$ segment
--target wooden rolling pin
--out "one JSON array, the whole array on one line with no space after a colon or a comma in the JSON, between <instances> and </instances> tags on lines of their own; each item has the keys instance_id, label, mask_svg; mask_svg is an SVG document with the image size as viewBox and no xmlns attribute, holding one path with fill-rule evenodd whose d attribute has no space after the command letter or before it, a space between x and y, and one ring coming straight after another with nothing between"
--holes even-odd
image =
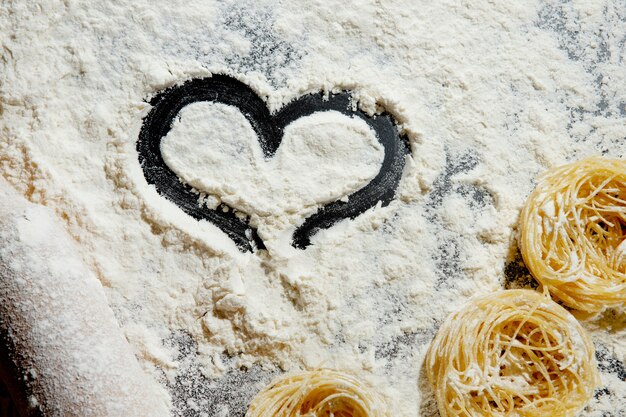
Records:
<instances>
[{"instance_id":1,"label":"wooden rolling pin","mask_svg":"<svg viewBox=\"0 0 626 417\"><path fill-rule=\"evenodd\" d=\"M111 416L130 417L167 416L169 406L167 396L163 389L142 371L108 304L101 284L79 256L76 245L55 215L48 208L30 203L17 193L0 176L0 335L3 352L2 376L10 379L11 392L24 416Z\"/></svg>"}]
</instances>

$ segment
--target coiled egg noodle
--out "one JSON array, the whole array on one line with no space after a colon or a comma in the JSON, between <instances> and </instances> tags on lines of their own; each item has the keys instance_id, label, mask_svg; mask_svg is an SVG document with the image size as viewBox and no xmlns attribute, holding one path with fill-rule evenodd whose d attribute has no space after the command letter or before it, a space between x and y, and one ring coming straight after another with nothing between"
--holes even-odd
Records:
<instances>
[{"instance_id":1,"label":"coiled egg noodle","mask_svg":"<svg viewBox=\"0 0 626 417\"><path fill-rule=\"evenodd\" d=\"M545 295L529 290L506 290L473 299L459 311L449 316L439 330L428 351L425 363L426 371L434 391L441 417L509 416L532 417L572 417L583 408L592 396L598 379L592 343L582 327L569 312Z\"/></svg>"},{"instance_id":2,"label":"coiled egg noodle","mask_svg":"<svg viewBox=\"0 0 626 417\"><path fill-rule=\"evenodd\" d=\"M571 308L591 313L599 312L607 307L625 307L626 301L626 162L616 159L593 157L558 167L544 174L522 210L521 221L520 249L526 265L531 273L553 296Z\"/></svg>"},{"instance_id":3,"label":"coiled egg noodle","mask_svg":"<svg viewBox=\"0 0 626 417\"><path fill-rule=\"evenodd\" d=\"M345 373L326 369L319 369L313 371L293 373L280 377L259 393L251 402L246 417L341 417L390 417L386 410L385 402L369 387L362 383L354 377Z\"/></svg>"}]
</instances>

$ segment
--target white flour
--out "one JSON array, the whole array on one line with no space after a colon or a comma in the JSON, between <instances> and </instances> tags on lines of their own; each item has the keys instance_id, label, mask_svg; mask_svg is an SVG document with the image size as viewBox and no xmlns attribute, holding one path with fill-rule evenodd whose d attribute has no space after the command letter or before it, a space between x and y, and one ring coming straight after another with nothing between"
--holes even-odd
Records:
<instances>
[{"instance_id":1,"label":"white flour","mask_svg":"<svg viewBox=\"0 0 626 417\"><path fill-rule=\"evenodd\" d=\"M82 254L105 287L108 300L144 367L171 391L175 415L242 416L249 398L279 370L320 366L352 370L371 383L388 399L394 417L436 416L433 400L421 368L425 350L443 318L471 296L518 284L526 278L516 259L516 225L520 207L533 186L533 178L548 167L595 153L622 158L626 149L626 73L625 69L626 5L617 1L572 1L558 2L365 0L355 4L343 1L192 1L79 2L75 1L3 2L0 6L0 173L32 201L53 207L77 242ZM365 124L330 112L294 122L275 158L264 162L246 120L225 105L197 104L186 108L161 146L167 162L186 181L252 214L269 251L245 255L212 224L193 220L146 183L138 163L135 142L151 96L167 86L214 73L227 73L245 80L274 110L309 91L354 89L364 110L388 110L404 127L413 147L395 201L317 234L306 251L290 247L290 232L317 206L361 187L377 172L382 150ZM624 314L610 313L585 324L598 348L603 385L583 416L624 416L626 392L626 335Z\"/></svg>"}]
</instances>

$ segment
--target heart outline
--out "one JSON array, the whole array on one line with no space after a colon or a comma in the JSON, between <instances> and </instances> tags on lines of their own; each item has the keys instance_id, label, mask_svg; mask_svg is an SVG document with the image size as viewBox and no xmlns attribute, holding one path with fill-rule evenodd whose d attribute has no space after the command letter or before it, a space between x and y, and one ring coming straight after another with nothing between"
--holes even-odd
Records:
<instances>
[{"instance_id":1,"label":"heart outline","mask_svg":"<svg viewBox=\"0 0 626 417\"><path fill-rule=\"evenodd\" d=\"M411 154L407 138L400 135L391 115L387 113L370 116L358 108L353 108L351 92L345 91L325 97L322 93L304 95L288 103L272 115L265 102L249 86L234 78L226 75L214 75L208 78L196 78L157 93L150 101L152 108L144 118L136 145L140 165L148 183L154 185L158 193L173 202L187 214L198 220L208 220L229 236L242 251L265 249L265 245L247 220L237 216L234 209L224 203L214 209L198 204L198 194L164 163L160 148L161 141L171 129L172 124L182 108L195 102L214 102L234 106L245 116L256 134L265 158L273 157L282 141L285 128L292 122L320 111L337 111L349 117L358 117L365 121L383 147L384 157L377 175L366 185L348 196L348 201L337 200L321 207L304 221L293 233L292 246L303 249L310 245L312 236L321 229L326 229L343 219L354 218L381 202L382 206L388 205L393 199L403 171L406 155Z\"/></svg>"}]
</instances>

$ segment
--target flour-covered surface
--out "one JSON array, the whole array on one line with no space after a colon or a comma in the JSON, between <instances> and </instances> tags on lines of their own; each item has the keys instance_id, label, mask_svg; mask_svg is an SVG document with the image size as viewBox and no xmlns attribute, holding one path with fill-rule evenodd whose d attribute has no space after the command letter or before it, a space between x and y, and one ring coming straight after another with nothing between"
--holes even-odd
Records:
<instances>
[{"instance_id":1,"label":"flour-covered surface","mask_svg":"<svg viewBox=\"0 0 626 417\"><path fill-rule=\"evenodd\" d=\"M516 243L518 213L538 174L547 168L589 155L626 156L626 5L619 1L512 2L508 1L293 1L120 1L83 3L52 1L4 2L0 6L0 173L30 200L51 207L65 223L85 259L105 288L107 298L144 368L169 391L175 416L242 416L251 397L277 374L291 369L325 367L350 370L376 387L387 400L394 417L436 417L436 407L421 366L425 352L441 321L470 297L503 288L537 286L522 265ZM305 200L308 208L323 204L327 185L332 193L349 190L371 176L380 151L372 148L369 133L345 135L362 159L348 164L351 154L324 137L333 120L319 114L298 123L280 156L288 173L300 168L310 190L309 196L287 179L268 186L264 175L241 171L233 176L244 192L237 196L252 212L268 251L242 253L216 226L190 218L145 183L134 146L151 96L163 88L212 73L230 74L249 84L275 111L291 100L311 92L348 89L356 92L362 110L391 112L411 142L412 156L408 158L395 201L316 234L307 250L294 249L284 237L303 220L304 212L292 204ZM602 382L583 416L624 416L626 392L626 313L609 311L582 323L594 339ZM183 149L185 134L192 143L211 143L216 167L169 154L180 175L199 169L197 184L209 191L224 189L223 169L236 146L218 109L210 109L197 130L181 125L199 116L201 106L182 114L168 150ZM340 177L316 184L310 162L327 155L343 165ZM213 123L219 135L199 138ZM348 122L339 131L357 132L361 128Z\"/></svg>"}]
</instances>

